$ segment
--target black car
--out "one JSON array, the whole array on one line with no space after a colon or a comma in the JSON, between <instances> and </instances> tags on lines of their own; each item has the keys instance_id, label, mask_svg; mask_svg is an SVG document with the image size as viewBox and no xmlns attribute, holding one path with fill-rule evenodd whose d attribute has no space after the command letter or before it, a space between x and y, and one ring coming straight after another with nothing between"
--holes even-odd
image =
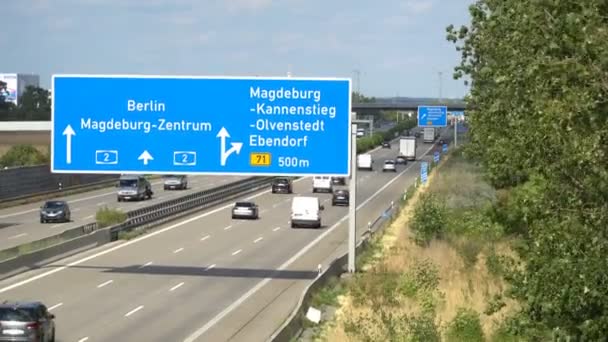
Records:
<instances>
[{"instance_id":1,"label":"black car","mask_svg":"<svg viewBox=\"0 0 608 342\"><path fill-rule=\"evenodd\" d=\"M396 164L401 165L406 165L407 163L407 158L405 156L401 155L400 155L396 157L395 162Z\"/></svg>"},{"instance_id":2,"label":"black car","mask_svg":"<svg viewBox=\"0 0 608 342\"><path fill-rule=\"evenodd\" d=\"M346 178L344 177L332 177L331 180L333 185L346 185Z\"/></svg>"},{"instance_id":3,"label":"black car","mask_svg":"<svg viewBox=\"0 0 608 342\"><path fill-rule=\"evenodd\" d=\"M390 150L391 146L391 145L389 141L384 141L382 144L382 148L389 148Z\"/></svg>"},{"instance_id":4,"label":"black car","mask_svg":"<svg viewBox=\"0 0 608 342\"><path fill-rule=\"evenodd\" d=\"M236 202L232 210L232 218L235 219L244 218L255 219L259 219L259 209L257 205L253 202Z\"/></svg>"},{"instance_id":5,"label":"black car","mask_svg":"<svg viewBox=\"0 0 608 342\"><path fill-rule=\"evenodd\" d=\"M54 200L45 202L45 204L41 206L40 211L40 223L53 222L69 222L71 219L71 212L68 203L65 201Z\"/></svg>"},{"instance_id":6,"label":"black car","mask_svg":"<svg viewBox=\"0 0 608 342\"><path fill-rule=\"evenodd\" d=\"M293 187L292 182L290 179L286 178L278 178L273 180L271 187L272 191L272 193L293 193Z\"/></svg>"},{"instance_id":7,"label":"black car","mask_svg":"<svg viewBox=\"0 0 608 342\"><path fill-rule=\"evenodd\" d=\"M55 324L54 320L55 316L49 312L45 305L40 302L9 302L5 301L0 306L0 341L55 342Z\"/></svg>"},{"instance_id":8,"label":"black car","mask_svg":"<svg viewBox=\"0 0 608 342\"><path fill-rule=\"evenodd\" d=\"M349 206L349 201L350 197L349 192L348 190L344 190L340 189L342 190L337 190L333 193L332 202L332 206L339 206L337 205L344 206Z\"/></svg>"},{"instance_id":9,"label":"black car","mask_svg":"<svg viewBox=\"0 0 608 342\"><path fill-rule=\"evenodd\" d=\"M438 145L443 146L445 143L446 142L442 139L441 138L438 142Z\"/></svg>"}]
</instances>

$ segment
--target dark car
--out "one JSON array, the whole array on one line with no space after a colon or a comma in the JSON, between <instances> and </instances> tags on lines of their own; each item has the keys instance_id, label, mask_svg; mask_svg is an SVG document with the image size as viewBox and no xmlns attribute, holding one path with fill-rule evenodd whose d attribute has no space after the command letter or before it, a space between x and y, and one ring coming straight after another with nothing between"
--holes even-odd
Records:
<instances>
[{"instance_id":1,"label":"dark car","mask_svg":"<svg viewBox=\"0 0 608 342\"><path fill-rule=\"evenodd\" d=\"M391 146L391 145L389 141L386 141L382 142L382 148L389 148L390 150Z\"/></svg>"},{"instance_id":2,"label":"dark car","mask_svg":"<svg viewBox=\"0 0 608 342\"><path fill-rule=\"evenodd\" d=\"M445 143L446 142L442 139L441 138L438 142L438 145L443 146Z\"/></svg>"},{"instance_id":3,"label":"dark car","mask_svg":"<svg viewBox=\"0 0 608 342\"><path fill-rule=\"evenodd\" d=\"M406 165L407 163L407 158L405 156L401 155L400 155L396 157L395 162L396 164L401 165Z\"/></svg>"},{"instance_id":4,"label":"dark car","mask_svg":"<svg viewBox=\"0 0 608 342\"><path fill-rule=\"evenodd\" d=\"M49 312L45 305L40 302L5 302L0 305L0 341L47 342L55 342L55 324L54 320L55 316Z\"/></svg>"},{"instance_id":5,"label":"dark car","mask_svg":"<svg viewBox=\"0 0 608 342\"><path fill-rule=\"evenodd\" d=\"M65 201L54 200L45 202L45 204L41 206L40 213L40 223L53 222L69 222L71 219L71 212L68 203Z\"/></svg>"},{"instance_id":6,"label":"dark car","mask_svg":"<svg viewBox=\"0 0 608 342\"><path fill-rule=\"evenodd\" d=\"M331 180L333 185L346 185L346 178L344 177L332 177Z\"/></svg>"},{"instance_id":7,"label":"dark car","mask_svg":"<svg viewBox=\"0 0 608 342\"><path fill-rule=\"evenodd\" d=\"M292 182L290 179L286 178L278 178L273 180L271 187L272 193L293 193L293 187Z\"/></svg>"},{"instance_id":8,"label":"dark car","mask_svg":"<svg viewBox=\"0 0 608 342\"><path fill-rule=\"evenodd\" d=\"M232 210L232 218L235 219L241 218L258 219L259 217L259 209L257 205L253 202L236 202Z\"/></svg>"},{"instance_id":9,"label":"dark car","mask_svg":"<svg viewBox=\"0 0 608 342\"><path fill-rule=\"evenodd\" d=\"M350 197L349 192L348 190L337 190L333 193L332 202L332 206L349 206L349 201Z\"/></svg>"},{"instance_id":10,"label":"dark car","mask_svg":"<svg viewBox=\"0 0 608 342\"><path fill-rule=\"evenodd\" d=\"M421 132L418 131L414 133L414 135L416 138L420 138L421 136Z\"/></svg>"}]
</instances>

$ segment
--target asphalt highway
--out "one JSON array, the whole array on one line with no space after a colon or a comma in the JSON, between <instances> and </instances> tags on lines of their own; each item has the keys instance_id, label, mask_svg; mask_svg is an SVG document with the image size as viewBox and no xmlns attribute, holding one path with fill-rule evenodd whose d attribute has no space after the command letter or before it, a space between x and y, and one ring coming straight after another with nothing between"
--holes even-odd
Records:
<instances>
[{"instance_id":1,"label":"asphalt highway","mask_svg":"<svg viewBox=\"0 0 608 342\"><path fill-rule=\"evenodd\" d=\"M348 208L331 206L331 194L312 194L312 180L304 177L294 183L295 195L273 194L267 190L246 197L259 205L262 217L258 220L232 220L230 216L231 203L217 207L165 225L151 233L126 242L118 242L72 257L39 270L24 273L0 283L0 293L4 299L21 300L42 300L56 316L58 341L221 341L230 339L254 341L264 340L286 319L299 295L297 291L286 299L282 309L263 311L276 303L279 296L313 280L316 276L316 267L343 246ZM357 180L358 234L362 233L367 223L379 215L413 180L419 169L418 161L398 167L396 174L380 172L383 159L393 159L397 154L397 143L390 149L380 149L374 152L375 170L371 172L359 171ZM324 202L323 229L291 229L289 223L290 201L296 195L317 196ZM433 145L418 143L418 155L433 151ZM255 325L256 319L262 319L263 324Z\"/></svg>"},{"instance_id":2,"label":"asphalt highway","mask_svg":"<svg viewBox=\"0 0 608 342\"><path fill-rule=\"evenodd\" d=\"M127 211L143 207L198 191L211 188L238 180L247 177L227 176L189 176L188 190L163 190L163 181L159 179L151 181L154 193L152 199L141 201L117 202L116 195L117 188L110 187L90 192L59 198L57 200L66 200L70 206L71 212L71 222L61 223L39 223L39 210L43 202L12 207L0 210L0 250L60 233L65 230L95 221L94 217L98 209L104 206L111 208L118 208Z\"/></svg>"}]
</instances>

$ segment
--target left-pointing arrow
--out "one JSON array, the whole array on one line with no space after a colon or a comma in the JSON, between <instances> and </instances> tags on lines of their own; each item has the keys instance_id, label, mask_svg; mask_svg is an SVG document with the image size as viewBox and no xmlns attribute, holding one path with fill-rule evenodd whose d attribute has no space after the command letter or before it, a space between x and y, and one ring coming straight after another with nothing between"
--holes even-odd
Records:
<instances>
[{"instance_id":1,"label":"left-pointing arrow","mask_svg":"<svg viewBox=\"0 0 608 342\"><path fill-rule=\"evenodd\" d=\"M66 163L70 165L72 160L71 155L71 140L72 136L77 135L69 123L64 130L62 134L66 136Z\"/></svg>"},{"instance_id":2,"label":"left-pointing arrow","mask_svg":"<svg viewBox=\"0 0 608 342\"><path fill-rule=\"evenodd\" d=\"M144 150L140 156L139 155L138 160L143 160L144 165L148 165L149 160L154 160L154 159L150 153L146 150Z\"/></svg>"}]
</instances>

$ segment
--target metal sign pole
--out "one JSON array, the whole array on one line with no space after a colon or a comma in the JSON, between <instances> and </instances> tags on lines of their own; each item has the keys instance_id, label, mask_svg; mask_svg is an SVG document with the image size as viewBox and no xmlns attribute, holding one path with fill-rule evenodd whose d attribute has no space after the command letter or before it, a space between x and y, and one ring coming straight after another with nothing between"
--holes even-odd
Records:
<instances>
[{"instance_id":1,"label":"metal sign pole","mask_svg":"<svg viewBox=\"0 0 608 342\"><path fill-rule=\"evenodd\" d=\"M348 244L348 273L355 273L355 257L356 235L356 209L357 205L356 200L357 176L357 124L352 124L351 133L351 178L349 182L349 190L350 194L349 203L349 216L348 223L349 221Z\"/></svg>"},{"instance_id":2,"label":"metal sign pole","mask_svg":"<svg viewBox=\"0 0 608 342\"><path fill-rule=\"evenodd\" d=\"M458 135L457 129L458 123L457 116L454 116L454 147L457 147L457 133Z\"/></svg>"}]
</instances>

